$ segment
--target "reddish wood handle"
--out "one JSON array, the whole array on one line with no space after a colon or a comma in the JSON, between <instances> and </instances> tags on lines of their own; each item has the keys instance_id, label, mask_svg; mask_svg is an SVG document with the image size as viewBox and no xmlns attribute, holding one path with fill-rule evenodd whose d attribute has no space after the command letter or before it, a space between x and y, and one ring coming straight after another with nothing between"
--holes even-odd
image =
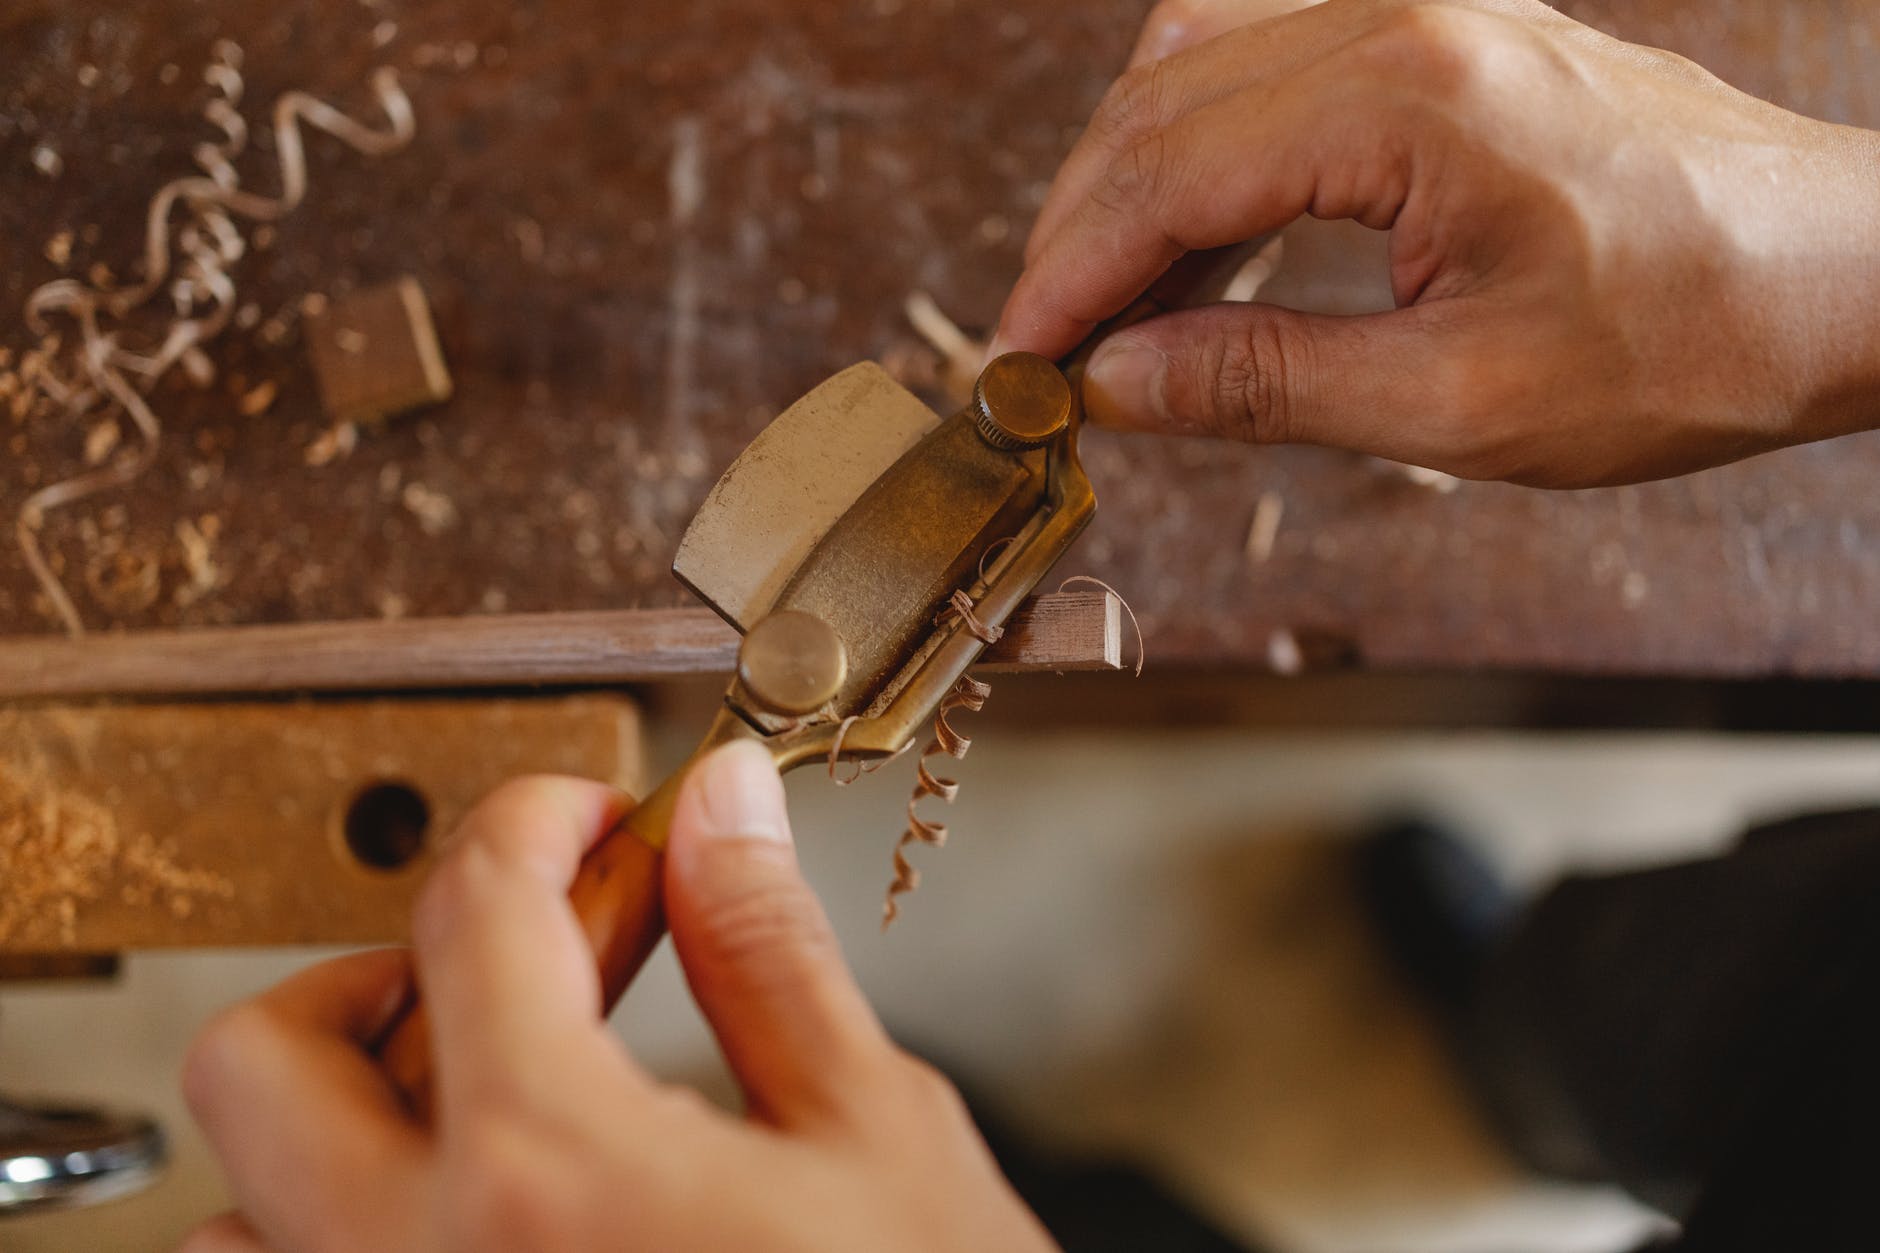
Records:
<instances>
[{"instance_id":1,"label":"reddish wood handle","mask_svg":"<svg viewBox=\"0 0 1880 1253\"><path fill-rule=\"evenodd\" d=\"M569 898L594 950L602 988L602 1013L612 1010L665 932L662 893L664 850L679 779L677 774L627 815L618 827L600 839L580 865ZM420 1117L429 1122L433 1113L434 1062L427 1014L415 991L410 1004L390 1028L379 1049L380 1064Z\"/></svg>"}]
</instances>

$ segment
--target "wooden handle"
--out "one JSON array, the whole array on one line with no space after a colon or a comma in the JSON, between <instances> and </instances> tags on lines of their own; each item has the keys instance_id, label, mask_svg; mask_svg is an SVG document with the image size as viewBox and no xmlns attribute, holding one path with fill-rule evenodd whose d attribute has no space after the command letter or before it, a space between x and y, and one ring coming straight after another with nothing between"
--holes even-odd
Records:
<instances>
[{"instance_id":1,"label":"wooden handle","mask_svg":"<svg viewBox=\"0 0 1880 1253\"><path fill-rule=\"evenodd\" d=\"M581 864L570 889L570 900L594 951L601 981L603 1015L618 1002L665 932L662 892L664 849L683 770L666 781L592 848ZM389 1030L379 1050L380 1063L413 1109L427 1123L433 1117L434 1075L428 1016L415 991L409 1005Z\"/></svg>"}]
</instances>

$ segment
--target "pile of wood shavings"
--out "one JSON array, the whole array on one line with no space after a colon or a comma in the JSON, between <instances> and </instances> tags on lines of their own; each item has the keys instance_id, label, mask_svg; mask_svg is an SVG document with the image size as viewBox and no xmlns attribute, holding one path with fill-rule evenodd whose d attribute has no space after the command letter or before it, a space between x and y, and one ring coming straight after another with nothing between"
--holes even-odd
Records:
<instances>
[{"instance_id":1,"label":"pile of wood shavings","mask_svg":"<svg viewBox=\"0 0 1880 1253\"><path fill-rule=\"evenodd\" d=\"M282 190L273 197L244 189L234 163L246 150L249 131L240 107L245 89L240 48L226 40L217 42L203 79L213 92L203 116L221 138L196 145L194 157L201 173L170 180L148 203L141 281L119 290L107 268L94 265L89 282L67 277L42 285L28 296L24 317L41 341L4 380L16 423L43 396L71 423L85 427L86 471L35 490L21 507L14 532L23 557L50 606L70 635L83 635L85 626L60 576L59 563L41 547L40 533L49 512L135 480L156 458L164 428L146 397L175 366L198 388L212 384L216 367L202 349L248 311L239 307L232 269L251 245L237 221L256 222L256 247L267 225L298 208L309 186L302 129L320 130L366 156L381 156L406 146L415 130L411 107L389 67L375 72L371 83L386 124L375 130L304 92L288 91L276 100L271 117ZM245 416L257 416L273 405L279 385L267 381L243 390L237 406ZM62 234L48 244L47 256L63 269L70 258L70 238ZM136 448L118 451L125 419L140 437ZM69 338L51 328L54 317L68 321Z\"/></svg>"}]
</instances>

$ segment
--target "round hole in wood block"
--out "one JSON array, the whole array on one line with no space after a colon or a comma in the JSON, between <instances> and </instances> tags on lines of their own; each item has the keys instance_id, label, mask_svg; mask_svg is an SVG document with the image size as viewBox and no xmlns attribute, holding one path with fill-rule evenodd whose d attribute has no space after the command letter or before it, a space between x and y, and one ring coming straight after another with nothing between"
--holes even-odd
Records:
<instances>
[{"instance_id":1,"label":"round hole in wood block","mask_svg":"<svg viewBox=\"0 0 1880 1253\"><path fill-rule=\"evenodd\" d=\"M397 871L410 863L423 851L430 818L429 807L421 793L404 783L381 782L362 788L348 807L342 828L346 848L361 865L377 871Z\"/></svg>"}]
</instances>

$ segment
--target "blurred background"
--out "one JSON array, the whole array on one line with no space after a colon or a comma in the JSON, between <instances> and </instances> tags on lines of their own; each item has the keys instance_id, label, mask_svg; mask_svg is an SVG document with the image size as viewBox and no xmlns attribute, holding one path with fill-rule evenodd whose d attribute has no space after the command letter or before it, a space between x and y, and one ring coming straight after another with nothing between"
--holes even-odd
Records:
<instances>
[{"instance_id":1,"label":"blurred background","mask_svg":"<svg viewBox=\"0 0 1880 1253\"><path fill-rule=\"evenodd\" d=\"M1732 841L1744 822L1818 804L1880 801L1880 739L1752 736L1261 733L1237 730L1042 732L1000 715L996 690L967 762L947 848L914 852L926 877L890 933L877 927L907 780L890 770L840 792L814 771L792 777L790 791L803 857L867 990L899 1038L941 1064L1031 1146L1080 1159L1113 1160L1140 1169L1249 1247L1301 1253L1602 1253L1633 1248L1658 1220L1615 1190L1547 1183L1525 1175L1482 1125L1429 1019L1395 974L1356 902L1349 873L1349 841L1380 817L1414 810L1450 819L1515 879L1537 885L1565 872L1623 868L1706 855ZM135 955L115 987L25 988L0 995L0 1071L12 1091L93 1098L160 1113L174 1138L175 1165L150 1192L92 1210L12 1220L0 1227L4 1247L20 1250L159 1249L223 1202L220 1183L176 1096L174 1077L189 1035L208 1012L265 986L318 953ZM713 1047L665 949L614 1018L627 1040L660 1072L730 1099Z\"/></svg>"}]
</instances>

